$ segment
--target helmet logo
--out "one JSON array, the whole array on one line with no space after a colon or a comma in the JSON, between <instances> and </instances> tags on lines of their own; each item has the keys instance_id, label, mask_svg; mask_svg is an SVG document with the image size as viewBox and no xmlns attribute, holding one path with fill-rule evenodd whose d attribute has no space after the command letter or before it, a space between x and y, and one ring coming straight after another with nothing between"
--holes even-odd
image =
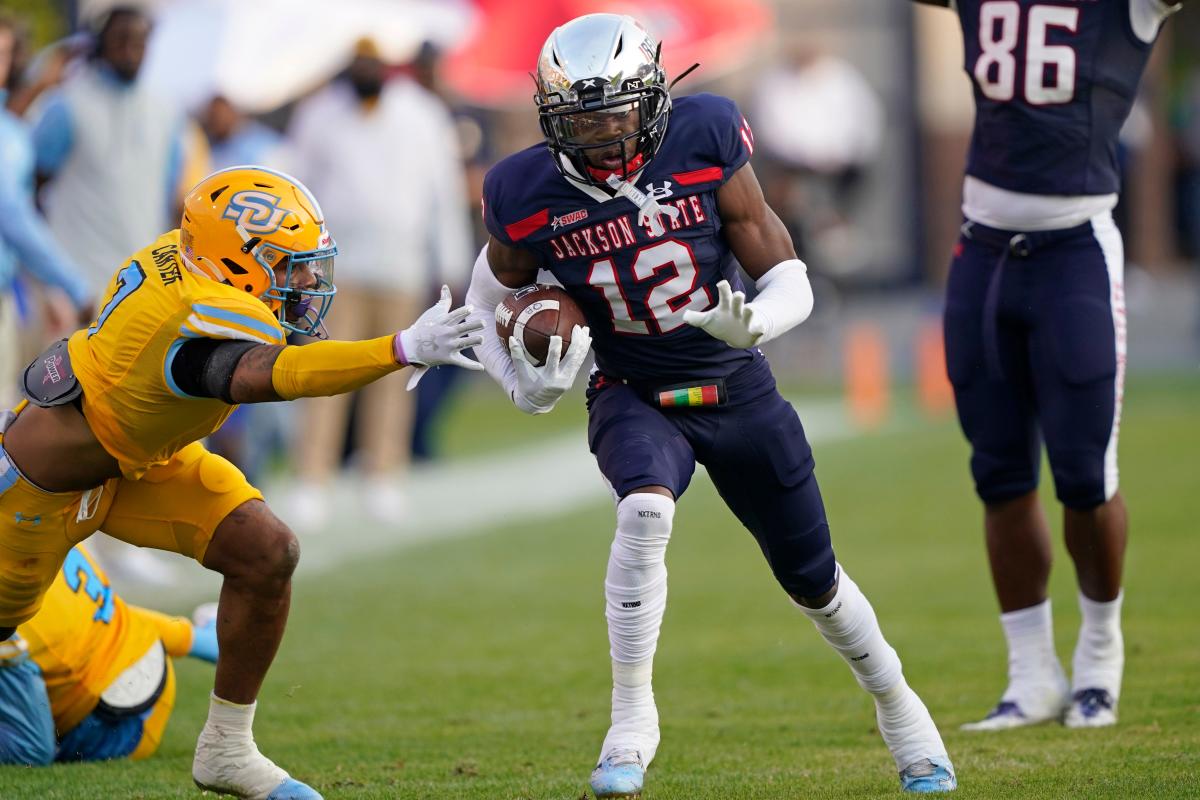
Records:
<instances>
[{"instance_id":1,"label":"helmet logo","mask_svg":"<svg viewBox=\"0 0 1200 800\"><path fill-rule=\"evenodd\" d=\"M242 229L249 233L263 235L271 234L279 229L287 213L286 209L280 208L281 198L265 192L254 190L243 190L233 195L223 213L222 218L235 220Z\"/></svg>"}]
</instances>

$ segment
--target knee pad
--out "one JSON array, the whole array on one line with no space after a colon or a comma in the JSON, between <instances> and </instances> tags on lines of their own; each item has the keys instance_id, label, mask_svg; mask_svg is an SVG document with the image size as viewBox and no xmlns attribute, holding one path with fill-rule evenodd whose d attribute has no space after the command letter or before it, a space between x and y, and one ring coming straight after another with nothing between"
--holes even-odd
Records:
<instances>
[{"instance_id":1,"label":"knee pad","mask_svg":"<svg viewBox=\"0 0 1200 800\"><path fill-rule=\"evenodd\" d=\"M635 493L627 496L617 504L617 528L611 552L612 559L633 582L635 586L648 580L663 566L666 549L670 536L675 506L674 500L661 495L648 493Z\"/></svg>"},{"instance_id":2,"label":"knee pad","mask_svg":"<svg viewBox=\"0 0 1200 800\"><path fill-rule=\"evenodd\" d=\"M639 662L652 657L655 650L667 596L665 554L670 535L675 505L671 498L649 493L635 493L624 498L617 506L617 529L611 551L605 585L612 659L625 663Z\"/></svg>"}]
</instances>

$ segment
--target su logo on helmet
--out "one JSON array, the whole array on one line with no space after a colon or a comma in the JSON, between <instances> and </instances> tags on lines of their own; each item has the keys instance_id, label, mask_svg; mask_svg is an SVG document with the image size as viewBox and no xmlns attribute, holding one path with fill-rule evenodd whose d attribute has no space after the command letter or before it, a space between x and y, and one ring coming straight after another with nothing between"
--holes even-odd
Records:
<instances>
[{"instance_id":1,"label":"su logo on helmet","mask_svg":"<svg viewBox=\"0 0 1200 800\"><path fill-rule=\"evenodd\" d=\"M286 209L280 208L281 198L266 192L255 190L243 190L233 194L223 213L223 218L235 220L239 226L249 233L264 235L271 234L280 228L287 213Z\"/></svg>"}]
</instances>

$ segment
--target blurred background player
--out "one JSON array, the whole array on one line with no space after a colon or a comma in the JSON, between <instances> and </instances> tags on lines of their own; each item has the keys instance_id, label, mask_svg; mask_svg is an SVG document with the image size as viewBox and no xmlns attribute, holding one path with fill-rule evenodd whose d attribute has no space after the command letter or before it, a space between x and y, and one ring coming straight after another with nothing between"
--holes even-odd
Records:
<instances>
[{"instance_id":1,"label":"blurred background player","mask_svg":"<svg viewBox=\"0 0 1200 800\"><path fill-rule=\"evenodd\" d=\"M338 230L345 276L339 285L339 315L330 323L333 336L354 339L378 328L396 328L408 323L425 301L431 273L441 275L436 284L463 281L470 258L465 179L454 126L443 102L408 76L390 74L375 42L367 37L355 43L354 56L344 74L297 107L289 128L290 153L298 174L322 199L332 227ZM397 378L376 383L358 393L356 423L363 506L375 520L397 525L405 510L404 478L410 458L414 398ZM297 410L307 422L305 436L295 439L297 481L289 503L304 529L319 529L327 522L329 485L342 456L350 397L340 396L307 401Z\"/></svg>"},{"instance_id":2,"label":"blurred background player","mask_svg":"<svg viewBox=\"0 0 1200 800\"><path fill-rule=\"evenodd\" d=\"M1120 619L1128 516L1118 486L1117 448L1127 353L1123 241L1111 215L1120 189L1116 142L1162 22L1182 5L1155 0L1124 0L1069 5L955 0L965 47L965 69L973 81L976 115L963 190L964 223L951 266L944 315L946 358L962 428L972 447L971 470L985 509L985 539L1008 648L1008 688L984 720L963 726L971 730L998 730L1060 718L1073 728L1115 724L1125 657ZM1055 651L1048 587L1052 549L1037 490L1043 438L1062 510L1066 545L1075 566L1082 620L1069 684ZM950 0L918 0L931 5L951 6Z\"/></svg>"},{"instance_id":3,"label":"blurred background player","mask_svg":"<svg viewBox=\"0 0 1200 800\"><path fill-rule=\"evenodd\" d=\"M408 329L367 341L320 341L302 348L284 345L285 331L318 337L336 292L332 272L337 251L318 203L306 188L284 174L253 167L217 172L196 186L186 198L181 228L167 232L134 254L114 276L95 322L39 355L22 380L27 398L3 418L0 507L0 642L35 615L71 544L102 528L122 541L190 556L223 576L217 629L221 648L208 719L197 744L192 777L201 787L256 800L310 800L321 796L260 754L251 733L257 695L282 636L290 603L291 577L300 556L297 539L235 467L205 450L198 440L220 427L237 404L348 392L409 365L451 364L480 369L460 352L481 342L466 307L451 312L449 291Z\"/></svg>"},{"instance_id":4,"label":"blurred background player","mask_svg":"<svg viewBox=\"0 0 1200 800\"><path fill-rule=\"evenodd\" d=\"M488 174L483 190L490 239L476 263L468 296L483 321L512 289L534 283L539 267L550 271L583 310L595 338L597 363L588 387L589 445L616 501L617 526L605 582L613 683L611 724L590 782L597 798L638 797L661 738L652 686L653 660L668 593L665 557L677 501L689 485L696 463L703 463L727 506L755 537L779 584L844 660L875 702L878 725L906 792L953 791L957 781L939 733L923 702L906 683L898 656L884 638L869 602L835 559L810 447L795 409L781 397L759 346L806 320L814 302L804 263L797 259L785 227L766 204L750 161L753 131L731 100L706 93L671 101L659 56L660 47L632 17L594 13L568 22L549 35L538 61L536 102L546 141L504 159ZM570 387L592 341L587 328L576 327L560 361L561 337L551 337L546 364L534 367L517 336L510 340L507 353L492 327L485 327L481 359L519 409L532 414L548 413ZM734 258L760 290L754 303L746 303Z\"/></svg>"},{"instance_id":5,"label":"blurred background player","mask_svg":"<svg viewBox=\"0 0 1200 800\"><path fill-rule=\"evenodd\" d=\"M16 401L15 382L21 366L19 312L14 294L14 283L20 265L47 286L46 298L53 330L73 330L78 321L92 312L91 294L82 269L56 240L34 205L34 154L29 131L23 120L8 111L4 106L10 91L18 86L25 47L23 33L14 19L0 15L0 288L0 401L7 407Z\"/></svg>"},{"instance_id":6,"label":"blurred background player","mask_svg":"<svg viewBox=\"0 0 1200 800\"><path fill-rule=\"evenodd\" d=\"M82 761L150 757L159 745L174 704L176 688L172 659L190 656L213 663L217 662L216 618L209 614L202 624L125 603L99 566L82 547L71 548L47 593L40 612L18 627L17 634L0 646L0 764L42 766L56 761Z\"/></svg>"}]
</instances>

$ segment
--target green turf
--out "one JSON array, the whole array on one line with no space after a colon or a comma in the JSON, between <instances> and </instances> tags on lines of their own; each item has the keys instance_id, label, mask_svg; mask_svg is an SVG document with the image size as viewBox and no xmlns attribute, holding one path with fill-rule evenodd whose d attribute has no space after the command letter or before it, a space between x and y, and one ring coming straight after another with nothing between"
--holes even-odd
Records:
<instances>
[{"instance_id":1,"label":"green turf","mask_svg":"<svg viewBox=\"0 0 1200 800\"><path fill-rule=\"evenodd\" d=\"M297 586L290 631L263 693L256 734L264 751L331 798L580 799L607 724L608 676L602 585L612 510L598 506L532 526L511 519L500 531L369 559ZM1119 728L1072 732L1055 725L991 735L960 733L956 726L982 714L997 698L1004 678L1003 648L979 533L980 513L965 471L966 449L953 422L914 422L904 429L817 447L818 466L840 558L871 599L909 677L941 724L959 772L962 798L1160 798L1200 796L1200 642L1196 593L1200 380L1137 381L1130 389L1122 435L1123 486L1132 519L1126 610L1127 673ZM750 540L702 480L684 497L669 558L671 598L655 673L664 740L648 777L647 800L760 800L899 796L892 764L873 727L870 701L804 618L783 600ZM191 750L205 711L211 668L186 662L180 668L179 706L159 755L147 762L0 771L2 798L162 798L199 796L189 782ZM1069 564L1059 544L1052 588L1060 656L1069 661L1078 619Z\"/></svg>"}]
</instances>

